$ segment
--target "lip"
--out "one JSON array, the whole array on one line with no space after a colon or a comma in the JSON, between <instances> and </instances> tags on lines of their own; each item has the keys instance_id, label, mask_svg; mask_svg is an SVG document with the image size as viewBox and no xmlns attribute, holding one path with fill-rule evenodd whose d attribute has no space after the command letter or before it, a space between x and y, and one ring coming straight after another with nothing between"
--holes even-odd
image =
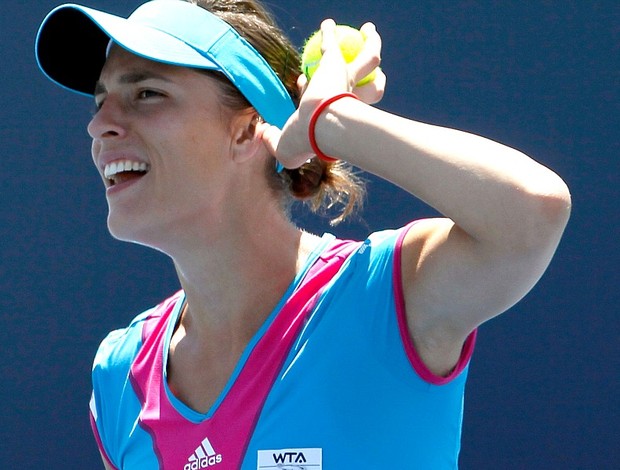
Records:
<instances>
[{"instance_id":1,"label":"lip","mask_svg":"<svg viewBox=\"0 0 620 470\"><path fill-rule=\"evenodd\" d=\"M144 173L144 175L137 177L129 179L129 180L111 185L108 184L106 179L106 197L110 197L115 195L124 190L136 184L148 175Z\"/></svg>"}]
</instances>

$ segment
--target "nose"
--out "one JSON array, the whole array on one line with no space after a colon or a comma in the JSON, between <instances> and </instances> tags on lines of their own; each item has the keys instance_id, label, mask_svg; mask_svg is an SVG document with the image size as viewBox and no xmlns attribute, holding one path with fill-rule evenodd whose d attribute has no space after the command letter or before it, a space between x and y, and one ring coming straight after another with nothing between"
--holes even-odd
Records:
<instances>
[{"instance_id":1,"label":"nose","mask_svg":"<svg viewBox=\"0 0 620 470\"><path fill-rule=\"evenodd\" d=\"M120 103L113 96L108 96L96 113L92 118L87 127L88 132L92 139L120 138L126 134L126 124L123 117L124 114Z\"/></svg>"}]
</instances>

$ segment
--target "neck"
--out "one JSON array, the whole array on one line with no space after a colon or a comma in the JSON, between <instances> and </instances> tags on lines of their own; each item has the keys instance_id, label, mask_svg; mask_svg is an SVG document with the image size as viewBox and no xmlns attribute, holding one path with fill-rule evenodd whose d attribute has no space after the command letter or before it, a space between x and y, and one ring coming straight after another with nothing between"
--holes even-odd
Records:
<instances>
[{"instance_id":1,"label":"neck","mask_svg":"<svg viewBox=\"0 0 620 470\"><path fill-rule=\"evenodd\" d=\"M245 344L275 307L303 264L306 257L316 243L315 237L304 234L283 217L266 220L227 231L227 236L187 248L173 257L181 285L186 294L188 308L181 321L186 333L194 332L202 338L227 337L229 343Z\"/></svg>"}]
</instances>

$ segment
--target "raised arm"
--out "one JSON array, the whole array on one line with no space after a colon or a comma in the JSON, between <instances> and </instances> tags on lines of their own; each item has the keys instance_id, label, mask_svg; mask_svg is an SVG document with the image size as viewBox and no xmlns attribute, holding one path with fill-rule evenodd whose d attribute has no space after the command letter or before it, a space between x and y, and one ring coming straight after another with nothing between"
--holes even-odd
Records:
<instances>
[{"instance_id":1,"label":"raised arm","mask_svg":"<svg viewBox=\"0 0 620 470\"><path fill-rule=\"evenodd\" d=\"M419 355L431 371L440 375L448 374L457 361L465 338L479 324L503 312L524 296L543 274L557 246L569 216L570 196L565 184L557 175L519 151L476 135L414 121L385 112L353 98L344 98L331 104L319 118L315 130L317 145L325 154L338 157L396 184L441 212L447 218L427 220L414 225L406 236L402 254L403 280L409 330ZM308 87L298 113L273 149L286 165L297 165L292 155L303 153L302 127L307 124L311 112L323 98L347 91L378 62L381 41L372 26L365 26L368 38L364 59L347 70L336 48L332 21L326 21L323 25L325 55L321 65Z\"/></svg>"},{"instance_id":2,"label":"raised arm","mask_svg":"<svg viewBox=\"0 0 620 470\"><path fill-rule=\"evenodd\" d=\"M374 109L350 99L334 105L317 130L325 150L397 184L440 211L446 218L425 221L415 225L406 236L403 254L403 279L410 330L419 354L433 372L445 375L456 362L464 339L480 323L508 309L528 292L544 272L557 246L569 215L570 197L565 185L557 175L516 150L474 135L411 121ZM336 132L346 132L348 146L338 148Z\"/></svg>"}]
</instances>

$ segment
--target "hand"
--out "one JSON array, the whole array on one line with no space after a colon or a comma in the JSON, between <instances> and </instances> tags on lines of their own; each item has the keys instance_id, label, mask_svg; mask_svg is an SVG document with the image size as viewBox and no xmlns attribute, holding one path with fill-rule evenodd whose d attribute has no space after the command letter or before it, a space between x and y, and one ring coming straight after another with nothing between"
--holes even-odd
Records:
<instances>
[{"instance_id":1,"label":"hand","mask_svg":"<svg viewBox=\"0 0 620 470\"><path fill-rule=\"evenodd\" d=\"M323 37L322 45L323 55L319 66L309 83L302 73L297 83L302 93L302 98L298 109L289 119L282 130L263 122L258 129L267 148L286 168L296 168L302 165L310 158L314 156L308 138L308 127L311 115L322 100L344 92L353 92L362 101L368 104L378 103L383 96L386 80L385 74L378 68L375 80L361 87L354 86L380 64L381 40L373 24L367 23L361 28L367 37L364 48L350 65L346 63L340 51L335 34L335 22L329 19L322 22L321 29Z\"/></svg>"}]
</instances>

